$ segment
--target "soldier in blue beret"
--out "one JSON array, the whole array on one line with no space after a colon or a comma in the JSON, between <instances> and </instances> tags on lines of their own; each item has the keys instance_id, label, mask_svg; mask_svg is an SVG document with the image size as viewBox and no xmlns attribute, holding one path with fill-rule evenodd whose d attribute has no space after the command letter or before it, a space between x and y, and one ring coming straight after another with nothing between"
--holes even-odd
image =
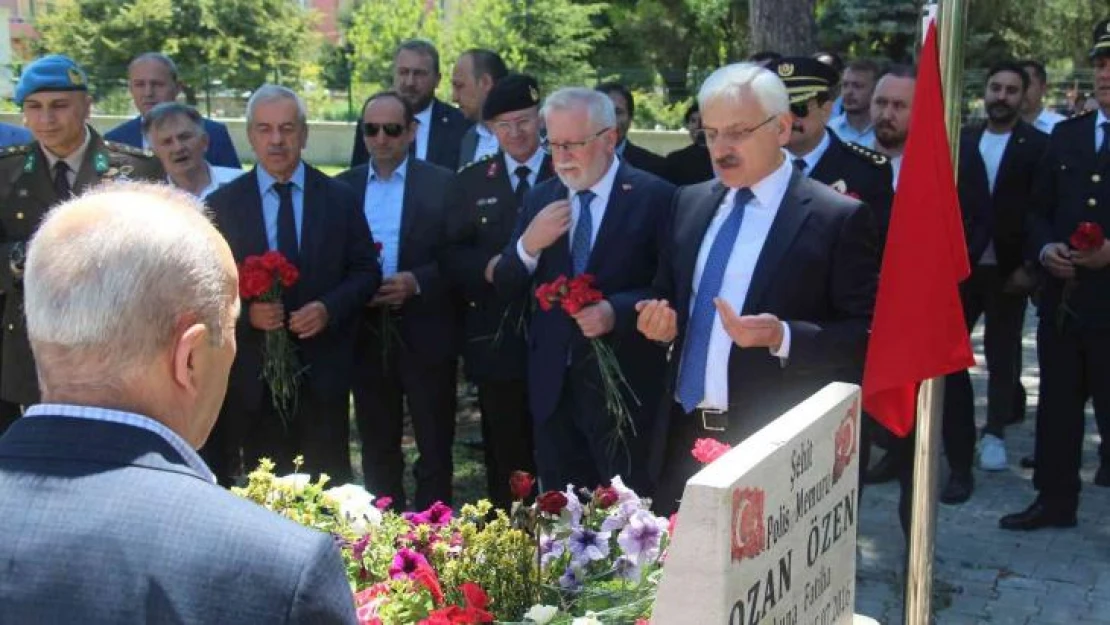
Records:
<instances>
[{"instance_id":1,"label":"soldier in blue beret","mask_svg":"<svg viewBox=\"0 0 1110 625\"><path fill-rule=\"evenodd\" d=\"M0 149L0 290L4 291L2 341L0 348L0 399L25 406L39 401L39 392L35 368L24 325L22 283L24 247L48 209L103 180L120 179L163 180L164 171L151 153L113 142L107 142L87 123L91 108L87 74L71 59L62 55L48 55L34 61L24 69L15 92L15 101L22 107L24 123L33 135L33 142ZM0 413L0 432L9 422Z\"/></svg>"}]
</instances>

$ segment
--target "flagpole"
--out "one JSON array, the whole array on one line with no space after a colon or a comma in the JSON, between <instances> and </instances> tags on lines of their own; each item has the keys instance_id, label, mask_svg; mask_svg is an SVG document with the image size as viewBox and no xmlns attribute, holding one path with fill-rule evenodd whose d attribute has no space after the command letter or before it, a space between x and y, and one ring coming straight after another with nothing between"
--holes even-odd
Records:
<instances>
[{"instance_id":1,"label":"flagpole","mask_svg":"<svg viewBox=\"0 0 1110 625\"><path fill-rule=\"evenodd\" d=\"M904 606L904 621L906 625L928 625L932 622L932 605L933 561L935 542L939 452L941 441L944 378L934 378L922 382L917 398L917 412L910 531ZM937 11L937 27L940 73L944 90L945 120L954 171L956 176L961 117L963 52L964 35L966 31L966 0L942 0ZM930 4L936 10L936 0L926 3L927 12Z\"/></svg>"}]
</instances>

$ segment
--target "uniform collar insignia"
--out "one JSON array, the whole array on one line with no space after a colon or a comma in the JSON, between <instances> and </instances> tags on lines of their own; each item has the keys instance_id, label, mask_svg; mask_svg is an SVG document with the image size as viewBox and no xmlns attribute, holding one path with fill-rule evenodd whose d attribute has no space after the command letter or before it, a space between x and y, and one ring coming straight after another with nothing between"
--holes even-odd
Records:
<instances>
[{"instance_id":1,"label":"uniform collar insignia","mask_svg":"<svg viewBox=\"0 0 1110 625\"><path fill-rule=\"evenodd\" d=\"M29 173L33 172L35 168L35 156L33 152L28 152L24 159L24 164L23 168L24 172Z\"/></svg>"},{"instance_id":2,"label":"uniform collar insignia","mask_svg":"<svg viewBox=\"0 0 1110 625\"><path fill-rule=\"evenodd\" d=\"M98 151L94 157L94 166L97 173L102 174L106 173L109 169L109 159L105 153Z\"/></svg>"}]
</instances>

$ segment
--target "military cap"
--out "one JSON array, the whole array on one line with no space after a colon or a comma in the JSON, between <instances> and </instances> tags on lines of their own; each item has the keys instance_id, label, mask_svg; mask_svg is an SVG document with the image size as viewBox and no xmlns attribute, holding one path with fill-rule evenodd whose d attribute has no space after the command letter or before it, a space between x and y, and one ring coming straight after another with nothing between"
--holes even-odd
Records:
<instances>
[{"instance_id":1,"label":"military cap","mask_svg":"<svg viewBox=\"0 0 1110 625\"><path fill-rule=\"evenodd\" d=\"M41 91L88 91L88 81L86 73L71 59L63 55L48 55L34 61L24 68L15 91L14 98L16 104L21 105L26 97Z\"/></svg>"},{"instance_id":2,"label":"military cap","mask_svg":"<svg viewBox=\"0 0 1110 625\"><path fill-rule=\"evenodd\" d=\"M1091 59L1100 56L1110 56L1110 19L1106 19L1098 23L1093 32L1093 46L1088 54Z\"/></svg>"},{"instance_id":3,"label":"military cap","mask_svg":"<svg viewBox=\"0 0 1110 625\"><path fill-rule=\"evenodd\" d=\"M482 108L482 116L486 121L503 113L516 111L539 105L540 101L539 89L536 79L530 75L511 73L500 79L491 89L487 96Z\"/></svg>"},{"instance_id":4,"label":"military cap","mask_svg":"<svg viewBox=\"0 0 1110 625\"><path fill-rule=\"evenodd\" d=\"M827 94L839 83L839 76L835 69L824 63L808 57L784 57L773 62L768 66L769 70L775 73L785 85L792 104L803 103L820 94Z\"/></svg>"}]
</instances>

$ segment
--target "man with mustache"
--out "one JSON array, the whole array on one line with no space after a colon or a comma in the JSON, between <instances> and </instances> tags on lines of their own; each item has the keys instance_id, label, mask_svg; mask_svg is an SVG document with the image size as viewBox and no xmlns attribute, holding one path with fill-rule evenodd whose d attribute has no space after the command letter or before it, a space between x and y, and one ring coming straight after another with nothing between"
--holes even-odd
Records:
<instances>
[{"instance_id":1,"label":"man with mustache","mask_svg":"<svg viewBox=\"0 0 1110 625\"><path fill-rule=\"evenodd\" d=\"M200 114L190 106L173 101L154 106L143 118L143 133L152 149L166 171L170 183L202 199L244 173L242 169L216 166L207 162L204 157L210 141Z\"/></svg>"},{"instance_id":2,"label":"man with mustache","mask_svg":"<svg viewBox=\"0 0 1110 625\"><path fill-rule=\"evenodd\" d=\"M410 147L410 155L418 159L425 160L453 171L458 168L462 139L470 125L460 110L441 101L435 97L435 91L441 79L439 51L429 41L418 39L410 39L401 43L396 50L393 60L393 82L392 89L408 102L414 111L417 124L415 135ZM360 128L356 127L351 162L351 168L367 163L370 158Z\"/></svg>"},{"instance_id":3,"label":"man with mustache","mask_svg":"<svg viewBox=\"0 0 1110 625\"><path fill-rule=\"evenodd\" d=\"M559 308L535 311L528 330L528 397L534 424L536 462L542 489L562 489L569 483L593 489L619 474L638 491L648 485L645 459L647 436L655 415L660 381L663 375L665 350L636 333L634 303L646 298L659 261L661 242L674 188L670 183L633 167L616 157L617 119L612 100L604 93L584 88L564 88L548 96L540 112L548 131L544 146L552 158L557 177L537 184L526 194L516 228L493 271L493 285L505 300L532 293L532 285L550 283L560 276L592 275L604 299L571 316ZM613 438L618 424L607 405L597 358L589 340L603 340L612 349L633 393L623 393L633 424L623 426L624 443Z\"/></svg>"},{"instance_id":4,"label":"man with mustache","mask_svg":"<svg viewBox=\"0 0 1110 625\"><path fill-rule=\"evenodd\" d=\"M1000 518L1000 528L1011 530L1031 530L1047 527L1069 527L1076 526L1085 423L1084 407L1091 400L1102 441L1099 451L1101 462L1093 484L1110 487L1110 283L1110 239L1092 249L1078 250L1068 243L1080 222L1097 223L1104 232L1110 232L1110 20L1103 20L1094 28L1091 59L1098 110L1056 124L1034 181L1028 252L1047 272L1038 307L1037 349L1040 372L1040 396L1036 427L1036 465L1033 481L1039 496L1026 510Z\"/></svg>"},{"instance_id":5,"label":"man with mustache","mask_svg":"<svg viewBox=\"0 0 1110 625\"><path fill-rule=\"evenodd\" d=\"M274 460L280 473L289 471L294 456L304 455L304 473L327 473L336 484L350 481L348 402L354 366L354 326L382 279L369 227L352 190L344 183L335 181L301 159L308 137L307 111L303 100L288 88L267 84L258 88L247 102L247 134L259 165L208 197L216 226L228 241L238 265L248 257L276 250L299 270L299 281L284 292L281 302L246 301L235 333L239 349L231 371L228 392L214 435L205 450L214 471L225 484L238 472L240 458L251 471L262 456ZM286 424L278 414L261 375L266 332L288 331L304 370L296 410Z\"/></svg>"},{"instance_id":6,"label":"man with mustache","mask_svg":"<svg viewBox=\"0 0 1110 625\"><path fill-rule=\"evenodd\" d=\"M104 134L106 139L141 148L149 148L150 144L142 128L143 117L157 105L176 101L181 89L176 64L167 56L158 52L146 52L135 57L128 67L128 87L139 115L113 128ZM241 168L235 148L225 125L207 118L202 118L205 133L209 139L204 158L214 165L231 168Z\"/></svg>"},{"instance_id":7,"label":"man with mustache","mask_svg":"<svg viewBox=\"0 0 1110 625\"><path fill-rule=\"evenodd\" d=\"M912 108L915 82L915 71L911 66L895 65L888 68L878 80L871 102L871 117L874 124L875 138L874 149L889 158L893 172L893 185L896 190L902 161L902 157L909 128L910 114Z\"/></svg>"},{"instance_id":8,"label":"man with mustache","mask_svg":"<svg viewBox=\"0 0 1110 625\"><path fill-rule=\"evenodd\" d=\"M1030 80L1020 65L1008 61L989 68L984 97L987 120L984 126L964 128L960 140L958 188L972 275L961 285L961 298L969 333L983 316L984 320L984 346L989 376L987 422L979 442L979 467L986 471L1002 471L1008 468L1004 437L1006 425L1023 417L1026 397L1020 381L1022 348L1021 339L1027 298L1033 283L1033 266L1024 260L1023 246L1027 236L1032 183L1048 137L1020 119L1020 111ZM973 490L972 466L976 440L974 395L968 370L946 376L943 429L950 479L939 495L942 503L955 504L966 502Z\"/></svg>"},{"instance_id":9,"label":"man with mustache","mask_svg":"<svg viewBox=\"0 0 1110 625\"><path fill-rule=\"evenodd\" d=\"M661 478L653 500L657 514L674 512L688 478L699 469L690 452L696 439L708 437L736 445L833 380L861 380L878 278L878 244L873 218L868 206L804 176L782 152L792 136L792 117L787 89L774 73L750 62L721 67L705 80L698 95L707 140L718 179L678 190L650 298L636 304L638 330L649 339L670 345L671 360L652 452L652 471Z\"/></svg>"}]
</instances>

